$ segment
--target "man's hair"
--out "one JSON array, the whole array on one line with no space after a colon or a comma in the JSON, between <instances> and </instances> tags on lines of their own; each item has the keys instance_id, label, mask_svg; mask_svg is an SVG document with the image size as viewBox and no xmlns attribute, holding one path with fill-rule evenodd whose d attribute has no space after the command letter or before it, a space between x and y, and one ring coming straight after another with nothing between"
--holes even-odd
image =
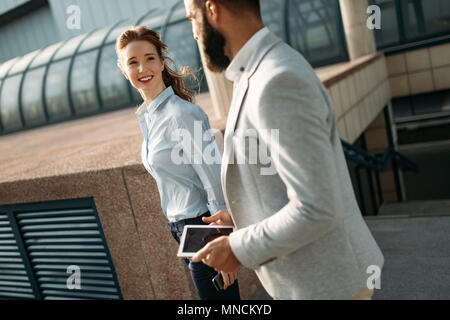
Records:
<instances>
[{"instance_id":1,"label":"man's hair","mask_svg":"<svg viewBox=\"0 0 450 320\"><path fill-rule=\"evenodd\" d=\"M234 13L239 13L241 10L246 9L255 13L260 17L261 17L260 12L260 1L258 0L211 0L221 4L231 11L236 12ZM194 0L195 5L203 11L205 8L205 4L206 0Z\"/></svg>"}]
</instances>

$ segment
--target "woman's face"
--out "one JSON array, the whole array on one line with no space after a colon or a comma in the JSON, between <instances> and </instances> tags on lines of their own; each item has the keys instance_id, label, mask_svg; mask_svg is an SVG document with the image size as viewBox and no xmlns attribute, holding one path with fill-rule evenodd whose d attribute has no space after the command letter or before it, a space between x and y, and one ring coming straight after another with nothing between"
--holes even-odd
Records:
<instances>
[{"instance_id":1,"label":"woman's face","mask_svg":"<svg viewBox=\"0 0 450 320\"><path fill-rule=\"evenodd\" d=\"M164 69L164 59L159 56L155 46L148 41L133 41L126 46L122 51L122 59L121 61L124 74L134 87L140 91L149 92L156 91L165 85L164 84L162 76L162 72Z\"/></svg>"}]
</instances>

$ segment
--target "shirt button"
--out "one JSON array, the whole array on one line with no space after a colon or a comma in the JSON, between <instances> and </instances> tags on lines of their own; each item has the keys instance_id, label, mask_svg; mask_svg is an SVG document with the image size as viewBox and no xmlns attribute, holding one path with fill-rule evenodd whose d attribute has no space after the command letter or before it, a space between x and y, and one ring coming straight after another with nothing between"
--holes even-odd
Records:
<instances>
[{"instance_id":1,"label":"shirt button","mask_svg":"<svg viewBox=\"0 0 450 320\"><path fill-rule=\"evenodd\" d=\"M240 70L242 72L244 72L245 68L243 67L241 67Z\"/></svg>"}]
</instances>

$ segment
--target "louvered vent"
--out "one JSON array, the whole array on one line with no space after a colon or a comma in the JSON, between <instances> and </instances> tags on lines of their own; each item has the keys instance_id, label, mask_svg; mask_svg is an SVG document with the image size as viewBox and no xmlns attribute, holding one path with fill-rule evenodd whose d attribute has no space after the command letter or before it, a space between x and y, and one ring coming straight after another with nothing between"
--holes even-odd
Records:
<instances>
[{"instance_id":1,"label":"louvered vent","mask_svg":"<svg viewBox=\"0 0 450 320\"><path fill-rule=\"evenodd\" d=\"M105 241L97 220L96 213L93 208L84 207L82 208L21 211L15 215L31 265L43 299L53 300L58 299L122 299L113 267ZM78 266L81 274L80 288L69 289L67 281L73 274L67 272L69 266Z\"/></svg>"},{"instance_id":2,"label":"louvered vent","mask_svg":"<svg viewBox=\"0 0 450 320\"><path fill-rule=\"evenodd\" d=\"M7 213L0 213L0 299L33 299L35 298L28 275L27 274L24 263L8 218Z\"/></svg>"}]
</instances>

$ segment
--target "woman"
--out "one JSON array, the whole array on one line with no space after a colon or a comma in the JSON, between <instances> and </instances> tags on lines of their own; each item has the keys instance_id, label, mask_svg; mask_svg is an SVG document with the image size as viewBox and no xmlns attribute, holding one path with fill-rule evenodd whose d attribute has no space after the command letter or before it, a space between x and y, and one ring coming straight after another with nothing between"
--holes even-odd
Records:
<instances>
[{"instance_id":1,"label":"woman","mask_svg":"<svg viewBox=\"0 0 450 320\"><path fill-rule=\"evenodd\" d=\"M184 86L183 77L169 68L166 62L169 58L163 55L167 50L167 46L162 42L158 33L145 27L137 27L123 32L116 41L116 50L118 57L118 65L126 78L140 93L144 102L136 111L144 137L141 153L143 164L156 181L160 195L162 209L167 219L173 237L179 243L184 224L205 224L201 219L215 213L223 213L226 209L220 179L220 163L208 164L204 161L193 161L180 163L179 158L187 159L194 150L204 155L204 146L212 145L216 156L220 157L213 135L209 133L210 126L206 115L201 108L193 104L193 93ZM194 284L201 299L240 299L236 274L222 273L225 285L223 291L217 291L211 281L218 273L203 263L194 263L186 258ZM183 144L181 150L179 142L172 138L175 132L189 133L191 138L188 145ZM208 137L209 141L196 140L193 133L201 128L202 138Z\"/></svg>"}]
</instances>

